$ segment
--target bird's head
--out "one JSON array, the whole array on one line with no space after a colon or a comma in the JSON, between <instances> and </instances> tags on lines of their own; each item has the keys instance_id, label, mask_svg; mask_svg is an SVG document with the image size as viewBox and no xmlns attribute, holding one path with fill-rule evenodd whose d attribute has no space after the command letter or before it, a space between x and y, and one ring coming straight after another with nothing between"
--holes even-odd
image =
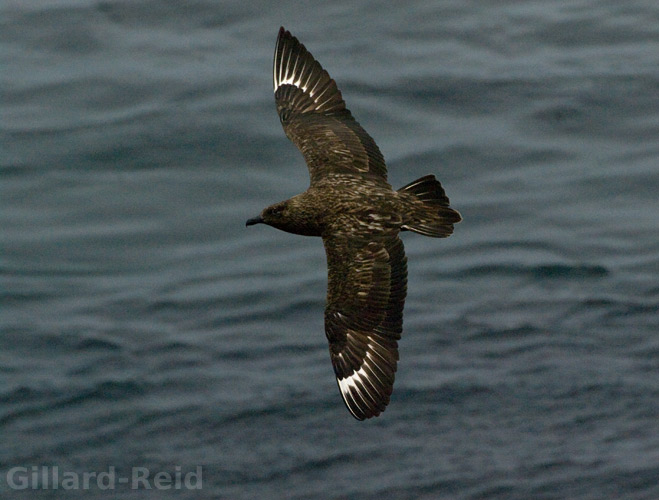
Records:
<instances>
[{"instance_id":1,"label":"bird's head","mask_svg":"<svg viewBox=\"0 0 659 500\"><path fill-rule=\"evenodd\" d=\"M259 215L246 221L246 226L262 223L269 225L276 228L280 228L285 224L287 215L289 200L277 203L263 209Z\"/></svg>"},{"instance_id":2,"label":"bird's head","mask_svg":"<svg viewBox=\"0 0 659 500\"><path fill-rule=\"evenodd\" d=\"M309 204L306 194L304 193L281 202L276 203L266 208L256 217L247 220L246 225L247 226L263 223L280 230L295 234L311 236L321 236L322 230L322 222L319 218L319 214L316 206Z\"/></svg>"}]
</instances>

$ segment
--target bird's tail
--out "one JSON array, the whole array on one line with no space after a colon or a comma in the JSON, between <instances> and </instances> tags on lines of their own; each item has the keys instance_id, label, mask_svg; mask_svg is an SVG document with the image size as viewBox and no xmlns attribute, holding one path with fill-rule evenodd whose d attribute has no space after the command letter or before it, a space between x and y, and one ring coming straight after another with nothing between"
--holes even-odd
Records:
<instances>
[{"instance_id":1,"label":"bird's tail","mask_svg":"<svg viewBox=\"0 0 659 500\"><path fill-rule=\"evenodd\" d=\"M462 220L461 214L449 206L449 200L439 181L432 175L427 175L414 181L399 189L398 193L411 195L405 198L410 202L401 230L408 230L431 237L449 237L453 232L453 225Z\"/></svg>"}]
</instances>

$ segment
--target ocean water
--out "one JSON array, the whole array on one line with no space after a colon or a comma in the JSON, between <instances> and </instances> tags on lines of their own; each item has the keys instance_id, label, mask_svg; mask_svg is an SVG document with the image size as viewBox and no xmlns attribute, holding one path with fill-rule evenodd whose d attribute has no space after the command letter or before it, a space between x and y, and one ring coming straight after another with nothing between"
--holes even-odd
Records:
<instances>
[{"instance_id":1,"label":"ocean water","mask_svg":"<svg viewBox=\"0 0 659 500\"><path fill-rule=\"evenodd\" d=\"M0 120L0 490L2 498L425 499L658 499L659 489L659 11L655 0L501 1L326 2L314 6L292 2L133 0L7 0L0 2L1 89ZM350 109L383 150L394 188L433 172L464 219L450 239L438 240L407 233L403 237L409 261L409 288L397 379L391 403L380 418L358 423L344 408L334 380L323 329L326 271L322 242L243 223L267 205L305 190L309 179L301 156L280 129L271 89L272 52L280 24L296 34L337 81ZM86 475L89 483L67 491L60 479ZM156 484L156 473L174 479ZM59 473L59 488L47 479Z\"/></svg>"}]
</instances>

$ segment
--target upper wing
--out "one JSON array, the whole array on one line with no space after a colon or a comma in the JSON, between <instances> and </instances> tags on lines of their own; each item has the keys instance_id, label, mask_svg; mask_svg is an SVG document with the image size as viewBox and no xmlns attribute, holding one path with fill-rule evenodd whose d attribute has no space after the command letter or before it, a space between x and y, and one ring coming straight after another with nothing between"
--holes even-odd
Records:
<instances>
[{"instance_id":1,"label":"upper wing","mask_svg":"<svg viewBox=\"0 0 659 500\"><path fill-rule=\"evenodd\" d=\"M273 72L274 91L278 114L286 135L301 151L309 168L312 184L329 173L339 172L369 174L385 183L387 176L386 167L382 154L374 141L352 116L345 104L335 82L299 41L281 27L275 49Z\"/></svg>"},{"instance_id":2,"label":"upper wing","mask_svg":"<svg viewBox=\"0 0 659 500\"><path fill-rule=\"evenodd\" d=\"M328 296L325 314L325 329L329 343L330 355L341 394L347 407L354 417L360 420L379 415L389 402L393 387L398 358L398 343L402 330L402 315L406 294L407 268L403 245L397 235L381 235L371 240L354 240L342 235L323 238L328 264Z\"/></svg>"}]
</instances>

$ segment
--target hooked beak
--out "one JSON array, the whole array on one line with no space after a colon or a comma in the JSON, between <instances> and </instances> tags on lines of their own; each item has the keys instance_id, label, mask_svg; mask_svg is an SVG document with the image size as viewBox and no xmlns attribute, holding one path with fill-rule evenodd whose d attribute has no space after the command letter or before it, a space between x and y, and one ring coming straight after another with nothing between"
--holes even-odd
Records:
<instances>
[{"instance_id":1,"label":"hooked beak","mask_svg":"<svg viewBox=\"0 0 659 500\"><path fill-rule=\"evenodd\" d=\"M257 224L262 223L264 222L262 217L259 214L259 216L252 218L251 218L246 221L246 226L249 226Z\"/></svg>"}]
</instances>

